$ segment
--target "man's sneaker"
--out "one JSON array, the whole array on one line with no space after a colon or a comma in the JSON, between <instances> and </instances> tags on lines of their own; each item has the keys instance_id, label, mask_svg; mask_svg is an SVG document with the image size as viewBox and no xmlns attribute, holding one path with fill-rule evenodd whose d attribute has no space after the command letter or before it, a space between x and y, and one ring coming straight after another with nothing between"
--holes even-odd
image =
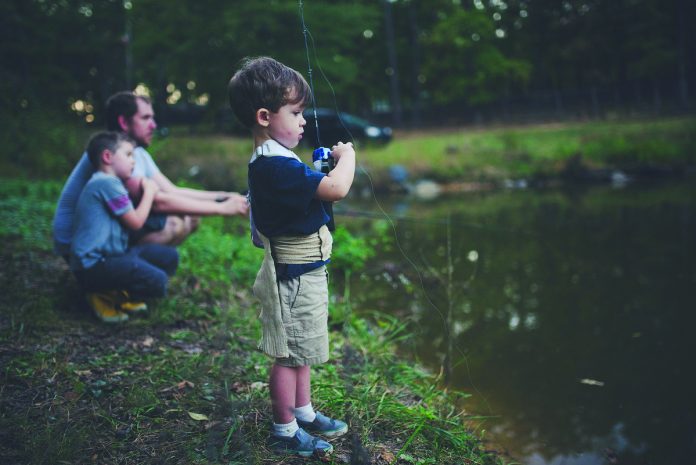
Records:
<instances>
[{"instance_id":1,"label":"man's sneaker","mask_svg":"<svg viewBox=\"0 0 696 465\"><path fill-rule=\"evenodd\" d=\"M102 293L93 293L87 294L86 299L88 303L93 310L96 316L102 321L108 323L120 323L128 320L128 315L122 312L117 309L117 303L116 294L113 292L104 292Z\"/></svg>"},{"instance_id":2,"label":"man's sneaker","mask_svg":"<svg viewBox=\"0 0 696 465\"><path fill-rule=\"evenodd\" d=\"M119 309L127 313L133 313L144 312L147 310L147 306L145 302L132 301L127 291L122 291L121 293L123 297L119 305Z\"/></svg>"},{"instance_id":3,"label":"man's sneaker","mask_svg":"<svg viewBox=\"0 0 696 465\"><path fill-rule=\"evenodd\" d=\"M327 437L337 437L346 433L348 429L348 425L344 422L340 420L332 419L323 415L319 412L316 412L316 416L313 422L302 421L298 417L297 422L299 426L309 432L323 435Z\"/></svg>"},{"instance_id":4,"label":"man's sneaker","mask_svg":"<svg viewBox=\"0 0 696 465\"><path fill-rule=\"evenodd\" d=\"M305 457L309 457L315 454L320 457L330 454L333 450L333 446L327 442L311 435L301 428L296 431L295 436L289 437L277 436L271 435L269 439L269 447L275 451L284 453L295 454Z\"/></svg>"}]
</instances>

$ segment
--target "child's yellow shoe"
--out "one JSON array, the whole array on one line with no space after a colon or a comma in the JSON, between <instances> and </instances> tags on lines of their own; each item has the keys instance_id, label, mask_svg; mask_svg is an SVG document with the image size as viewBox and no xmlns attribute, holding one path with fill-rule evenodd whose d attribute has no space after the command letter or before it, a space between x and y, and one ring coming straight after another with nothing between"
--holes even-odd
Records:
<instances>
[{"instance_id":1,"label":"child's yellow shoe","mask_svg":"<svg viewBox=\"0 0 696 465\"><path fill-rule=\"evenodd\" d=\"M128 320L128 315L122 312L117 309L116 294L113 292L104 292L100 293L93 293L87 294L86 299L97 317L102 321L108 323L120 323Z\"/></svg>"},{"instance_id":2,"label":"child's yellow shoe","mask_svg":"<svg viewBox=\"0 0 696 465\"><path fill-rule=\"evenodd\" d=\"M128 313L134 313L147 311L147 305L145 302L141 302L125 301L127 302L122 302L119 307L119 309Z\"/></svg>"},{"instance_id":3,"label":"child's yellow shoe","mask_svg":"<svg viewBox=\"0 0 696 465\"><path fill-rule=\"evenodd\" d=\"M134 313L143 312L147 310L147 305L145 302L131 301L129 295L125 290L122 293L123 298L120 302L119 309L125 312L130 313Z\"/></svg>"}]
</instances>

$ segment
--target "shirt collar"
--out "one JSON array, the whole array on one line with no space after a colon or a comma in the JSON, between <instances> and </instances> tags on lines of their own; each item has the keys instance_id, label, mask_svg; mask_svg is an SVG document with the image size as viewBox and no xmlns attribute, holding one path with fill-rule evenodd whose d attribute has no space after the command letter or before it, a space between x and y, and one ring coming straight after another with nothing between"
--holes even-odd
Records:
<instances>
[{"instance_id":1,"label":"shirt collar","mask_svg":"<svg viewBox=\"0 0 696 465\"><path fill-rule=\"evenodd\" d=\"M296 159L296 160L301 161L296 154L273 139L269 139L255 149L253 154L249 163L253 163L259 156L283 156Z\"/></svg>"}]
</instances>

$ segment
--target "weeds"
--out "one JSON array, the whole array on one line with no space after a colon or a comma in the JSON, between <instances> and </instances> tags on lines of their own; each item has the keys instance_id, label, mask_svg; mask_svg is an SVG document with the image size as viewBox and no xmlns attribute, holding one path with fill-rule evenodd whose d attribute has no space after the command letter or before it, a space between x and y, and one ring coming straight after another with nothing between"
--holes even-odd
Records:
<instances>
[{"instance_id":1,"label":"weeds","mask_svg":"<svg viewBox=\"0 0 696 465\"><path fill-rule=\"evenodd\" d=\"M166 464L302 463L306 461L274 456L264 447L270 420L267 385L269 360L255 348L259 333L256 302L248 292L261 256L248 239L248 226L245 220L206 219L197 233L181 247L182 267L172 281L168 298L152 306L151 315L120 326L104 326L91 317L63 260L50 254L52 205L59 192L58 183L0 182L0 238L6 246L1 253L3 290L0 300L0 451L4 464ZM332 463L397 463L499 463L499 459L484 451L453 406L457 395L438 389L439 379L395 356L395 344L409 336L403 321L376 315L372 324L345 310L350 301L349 297L332 302L331 325L344 330L331 334L331 362L315 369L313 384L316 407L328 414L350 418L352 436L335 440L336 452ZM376 239L364 240L341 231L334 266L343 267L335 276L345 276L369 258Z\"/></svg>"}]
</instances>

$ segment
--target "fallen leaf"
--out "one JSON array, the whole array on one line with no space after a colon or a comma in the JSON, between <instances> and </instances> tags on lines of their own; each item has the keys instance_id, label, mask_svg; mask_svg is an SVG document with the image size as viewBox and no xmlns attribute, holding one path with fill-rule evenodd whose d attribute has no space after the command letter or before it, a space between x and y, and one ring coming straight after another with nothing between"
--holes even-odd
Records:
<instances>
[{"instance_id":1,"label":"fallen leaf","mask_svg":"<svg viewBox=\"0 0 696 465\"><path fill-rule=\"evenodd\" d=\"M210 419L206 416L206 415L198 413L192 412L187 412L190 417L194 420L199 421L205 421Z\"/></svg>"},{"instance_id":2,"label":"fallen leaf","mask_svg":"<svg viewBox=\"0 0 696 465\"><path fill-rule=\"evenodd\" d=\"M380 458L390 464L394 462L396 458L394 454L390 451L386 450L382 450L380 453Z\"/></svg>"},{"instance_id":3,"label":"fallen leaf","mask_svg":"<svg viewBox=\"0 0 696 465\"><path fill-rule=\"evenodd\" d=\"M181 390L185 389L187 387L192 388L195 386L194 383L191 382L187 380L183 380L177 384L178 389Z\"/></svg>"},{"instance_id":4,"label":"fallen leaf","mask_svg":"<svg viewBox=\"0 0 696 465\"><path fill-rule=\"evenodd\" d=\"M268 383L257 381L259 382L255 382L251 383L250 388L256 390L258 390L266 388L268 385Z\"/></svg>"},{"instance_id":5,"label":"fallen leaf","mask_svg":"<svg viewBox=\"0 0 696 465\"><path fill-rule=\"evenodd\" d=\"M246 386L244 383L237 381L236 381L232 384L231 389L232 391L236 393L238 393L244 390L245 390Z\"/></svg>"},{"instance_id":6,"label":"fallen leaf","mask_svg":"<svg viewBox=\"0 0 696 465\"><path fill-rule=\"evenodd\" d=\"M75 370L74 373L80 376L91 376L92 374L91 370Z\"/></svg>"}]
</instances>

